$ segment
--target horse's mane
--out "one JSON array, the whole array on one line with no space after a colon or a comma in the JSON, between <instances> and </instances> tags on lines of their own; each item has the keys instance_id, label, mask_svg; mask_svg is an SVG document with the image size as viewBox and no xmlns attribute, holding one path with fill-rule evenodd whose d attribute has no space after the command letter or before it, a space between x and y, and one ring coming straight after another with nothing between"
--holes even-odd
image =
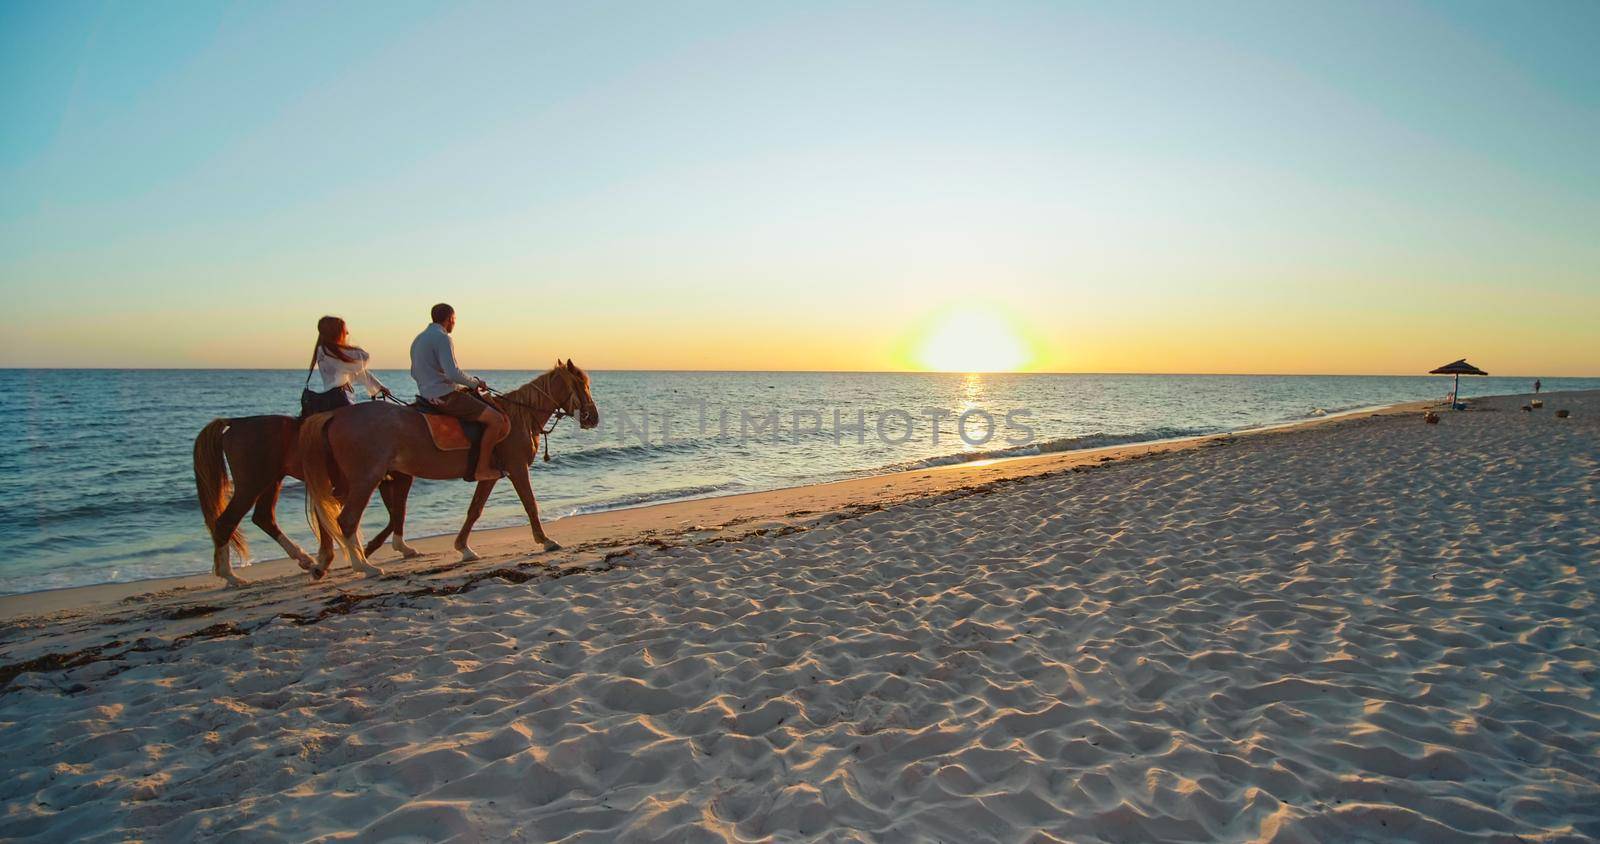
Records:
<instances>
[{"instance_id":1,"label":"horse's mane","mask_svg":"<svg viewBox=\"0 0 1600 844\"><path fill-rule=\"evenodd\" d=\"M577 377L581 385L588 386L589 378L585 372L570 362L559 364L525 384L504 394L507 401L496 403L506 414L515 433L519 428L527 431L531 437L537 438L540 432L535 416L537 412L536 408L548 407L552 413L567 396L568 391L565 385L556 386L552 383L558 376Z\"/></svg>"}]
</instances>

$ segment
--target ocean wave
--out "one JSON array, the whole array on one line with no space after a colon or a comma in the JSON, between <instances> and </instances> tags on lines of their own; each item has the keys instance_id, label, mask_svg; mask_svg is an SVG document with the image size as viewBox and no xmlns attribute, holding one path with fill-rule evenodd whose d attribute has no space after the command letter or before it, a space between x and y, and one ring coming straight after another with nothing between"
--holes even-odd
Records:
<instances>
[{"instance_id":1,"label":"ocean wave","mask_svg":"<svg viewBox=\"0 0 1600 844\"><path fill-rule=\"evenodd\" d=\"M706 450L716 442L708 440L675 440L666 442L654 442L598 447L575 451L562 452L559 443L552 443L552 466L582 466L623 462L643 458L653 454L688 454Z\"/></svg>"},{"instance_id":2,"label":"ocean wave","mask_svg":"<svg viewBox=\"0 0 1600 844\"><path fill-rule=\"evenodd\" d=\"M889 465L873 472L905 471L986 460L1040 455L1204 435L1221 432L1221 428L1159 427L1126 434L1108 434L1099 432L1086 435L1053 439L1032 443L1002 448L959 452Z\"/></svg>"},{"instance_id":3,"label":"ocean wave","mask_svg":"<svg viewBox=\"0 0 1600 844\"><path fill-rule=\"evenodd\" d=\"M745 449L770 445L790 446L814 443L855 443L854 429L838 433L826 426L820 429L783 427L759 435L741 436L734 432L691 438L664 440L655 439L621 445L605 445L574 451L563 450L560 441L552 441L552 465L584 466L626 462L654 455L713 453L721 449ZM953 429L942 433L953 434Z\"/></svg>"},{"instance_id":4,"label":"ocean wave","mask_svg":"<svg viewBox=\"0 0 1600 844\"><path fill-rule=\"evenodd\" d=\"M1292 417L1290 421L1311 418L1318 418L1356 411L1381 406L1370 403L1354 403L1352 404L1334 405L1326 407L1317 407L1308 413L1298 417Z\"/></svg>"},{"instance_id":5,"label":"ocean wave","mask_svg":"<svg viewBox=\"0 0 1600 844\"><path fill-rule=\"evenodd\" d=\"M46 590L112 583L133 582L157 578L198 574L209 571L210 563L197 558L174 562L169 556L147 563L125 562L91 565L75 562L47 570L13 574L0 581L0 595L16 595ZM249 565L235 560L235 568Z\"/></svg>"},{"instance_id":6,"label":"ocean wave","mask_svg":"<svg viewBox=\"0 0 1600 844\"><path fill-rule=\"evenodd\" d=\"M142 491L136 495L115 494L108 490L88 492L64 501L54 500L50 497L34 497L32 501L11 506L0 512L0 529L46 523L56 524L112 517L126 517L136 515L176 514L192 511L198 520L200 513L195 491L192 484L184 488L158 493Z\"/></svg>"},{"instance_id":7,"label":"ocean wave","mask_svg":"<svg viewBox=\"0 0 1600 844\"><path fill-rule=\"evenodd\" d=\"M698 485L654 491L625 494L595 502L577 505L558 510L555 518L616 510L662 503L714 496L719 493L728 493L749 488L738 481L729 483Z\"/></svg>"}]
</instances>

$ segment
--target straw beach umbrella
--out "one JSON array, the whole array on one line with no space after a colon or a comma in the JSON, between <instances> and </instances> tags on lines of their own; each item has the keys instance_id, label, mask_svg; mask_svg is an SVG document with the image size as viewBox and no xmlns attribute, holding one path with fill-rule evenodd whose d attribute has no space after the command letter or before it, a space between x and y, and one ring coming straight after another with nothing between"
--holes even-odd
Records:
<instances>
[{"instance_id":1,"label":"straw beach umbrella","mask_svg":"<svg viewBox=\"0 0 1600 844\"><path fill-rule=\"evenodd\" d=\"M1431 370L1429 374L1447 374L1455 376L1452 394L1452 405L1456 408L1462 407L1459 403L1459 379L1461 375L1487 376L1488 373L1470 364L1464 358Z\"/></svg>"}]
</instances>

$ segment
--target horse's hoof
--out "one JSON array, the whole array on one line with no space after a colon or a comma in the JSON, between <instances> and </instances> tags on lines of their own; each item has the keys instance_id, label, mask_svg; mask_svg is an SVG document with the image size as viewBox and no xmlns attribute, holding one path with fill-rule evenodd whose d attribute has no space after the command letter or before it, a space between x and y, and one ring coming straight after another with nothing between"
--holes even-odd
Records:
<instances>
[{"instance_id":1,"label":"horse's hoof","mask_svg":"<svg viewBox=\"0 0 1600 844\"><path fill-rule=\"evenodd\" d=\"M247 582L237 577L231 576L226 578L228 588L237 589L245 588L248 584Z\"/></svg>"},{"instance_id":2,"label":"horse's hoof","mask_svg":"<svg viewBox=\"0 0 1600 844\"><path fill-rule=\"evenodd\" d=\"M411 559L420 556L421 552L416 549L413 546L405 545L397 549L401 554L404 559Z\"/></svg>"},{"instance_id":3,"label":"horse's hoof","mask_svg":"<svg viewBox=\"0 0 1600 844\"><path fill-rule=\"evenodd\" d=\"M379 578L384 576L384 571L379 567L373 566L369 566L361 571L363 575L369 578Z\"/></svg>"},{"instance_id":4,"label":"horse's hoof","mask_svg":"<svg viewBox=\"0 0 1600 844\"><path fill-rule=\"evenodd\" d=\"M303 571L310 571L315 567L315 563L310 557L299 557L295 559L297 564Z\"/></svg>"},{"instance_id":5,"label":"horse's hoof","mask_svg":"<svg viewBox=\"0 0 1600 844\"><path fill-rule=\"evenodd\" d=\"M461 558L460 562L464 563L476 561L481 559L480 555L470 548L461 548Z\"/></svg>"},{"instance_id":6,"label":"horse's hoof","mask_svg":"<svg viewBox=\"0 0 1600 844\"><path fill-rule=\"evenodd\" d=\"M322 579L326 576L328 569L327 567L313 567L307 570L307 571L313 581L318 581Z\"/></svg>"},{"instance_id":7,"label":"horse's hoof","mask_svg":"<svg viewBox=\"0 0 1600 844\"><path fill-rule=\"evenodd\" d=\"M559 543L550 539L543 540L543 547L545 551L550 552L561 550L564 547Z\"/></svg>"}]
</instances>

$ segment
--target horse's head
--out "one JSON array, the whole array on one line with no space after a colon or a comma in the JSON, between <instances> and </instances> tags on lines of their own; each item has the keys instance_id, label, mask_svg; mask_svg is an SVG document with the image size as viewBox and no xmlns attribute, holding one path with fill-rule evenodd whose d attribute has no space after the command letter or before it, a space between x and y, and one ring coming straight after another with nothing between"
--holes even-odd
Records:
<instances>
[{"instance_id":1,"label":"horse's head","mask_svg":"<svg viewBox=\"0 0 1600 844\"><path fill-rule=\"evenodd\" d=\"M569 359L563 363L559 362L556 371L566 384L556 395L567 395L561 408L566 414L577 419L582 429L592 429L600 424L600 415L592 396L589 376Z\"/></svg>"}]
</instances>

